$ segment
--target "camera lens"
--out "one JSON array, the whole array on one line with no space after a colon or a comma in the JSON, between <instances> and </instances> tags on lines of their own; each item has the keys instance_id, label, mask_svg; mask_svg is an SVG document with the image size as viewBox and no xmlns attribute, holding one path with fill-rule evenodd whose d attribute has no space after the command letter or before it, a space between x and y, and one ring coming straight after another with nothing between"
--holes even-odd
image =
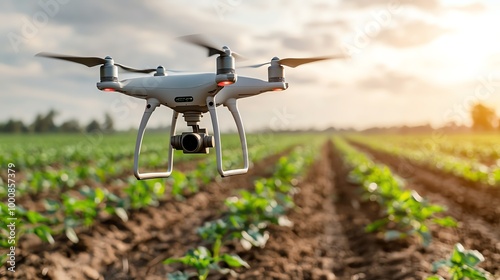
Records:
<instances>
[{"instance_id":1,"label":"camera lens","mask_svg":"<svg viewBox=\"0 0 500 280\"><path fill-rule=\"evenodd\" d=\"M200 142L200 138L198 135L194 134L186 134L182 139L182 145L185 150L191 152L195 152L199 147Z\"/></svg>"}]
</instances>

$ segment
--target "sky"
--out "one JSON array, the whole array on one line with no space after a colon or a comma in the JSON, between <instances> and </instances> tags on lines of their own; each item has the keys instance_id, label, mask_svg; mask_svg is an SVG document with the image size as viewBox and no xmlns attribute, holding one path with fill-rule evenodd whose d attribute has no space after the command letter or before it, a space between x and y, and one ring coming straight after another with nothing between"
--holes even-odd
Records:
<instances>
[{"instance_id":1,"label":"sky","mask_svg":"<svg viewBox=\"0 0 500 280\"><path fill-rule=\"evenodd\" d=\"M344 54L350 59L323 61L285 70L289 89L281 92L270 92L239 101L239 106L247 130L320 129L331 127L362 129L375 126L418 125L429 123L437 127L449 123L470 124L468 110L473 103L481 102L500 111L500 39L497 29L500 24L500 2L489 0L480 1L464 0L316 0L312 1L284 0L267 1L219 0L188 1L172 0L133 1L129 0L94 1L54 0L25 1L8 0L0 2L0 81L2 88L0 103L0 122L12 118L31 123L36 115L54 109L58 111L57 122L76 118L83 125L94 119L102 121L105 113L111 114L118 129L138 128L145 104L144 100L97 90L100 69L33 56L41 51L84 56L112 56L116 62L139 68L162 66L166 68L203 72L215 71L215 57L207 58L205 50L182 42L177 37L192 34L204 34L217 44L227 46L248 58L237 65L267 62L273 57L305 57ZM153 126L170 125L171 110L163 106L156 111L150 122ZM238 75L267 79L267 68L237 69ZM235 129L230 114L221 109L221 124L226 130ZM201 124L211 129L208 114ZM121 72L119 79L139 76Z\"/></svg>"}]
</instances>

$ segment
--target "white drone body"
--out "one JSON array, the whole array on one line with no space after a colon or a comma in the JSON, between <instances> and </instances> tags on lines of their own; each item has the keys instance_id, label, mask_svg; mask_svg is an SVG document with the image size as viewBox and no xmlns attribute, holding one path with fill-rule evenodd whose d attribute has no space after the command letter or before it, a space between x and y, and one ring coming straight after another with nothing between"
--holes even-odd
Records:
<instances>
[{"instance_id":1,"label":"white drone body","mask_svg":"<svg viewBox=\"0 0 500 280\"><path fill-rule=\"evenodd\" d=\"M142 140L147 123L153 111L160 105L164 105L174 110L170 135L175 136L178 114L182 113L188 125L193 126L193 134L186 134L181 140L181 146L177 146L187 153L204 152L207 148L215 146L218 171L222 177L246 173L249 165L247 146L244 128L240 113L237 106L237 99L275 90L285 90L289 86L284 82L269 82L258 79L246 77L237 77L237 83L224 86L216 84L216 78L229 78L224 73L221 77L211 73L203 73L201 74L186 74L167 76L158 76L130 79L117 82L109 81L97 83L97 87L104 91L116 91L135 97L144 99L148 102L139 128L134 157L134 174L138 179L161 178L170 176L173 169L173 151L175 146L172 140L176 139L172 136L168 156L167 171L154 173L139 173L138 162ZM232 170L223 170L220 131L216 107L220 105L226 106L232 114L236 124L241 142L244 164L243 168ZM215 142L214 146L208 138L208 145L204 145L202 137L194 136L200 131L197 127L203 113L210 112ZM196 143L189 147L188 141ZM237 75L229 75L235 79Z\"/></svg>"},{"instance_id":2,"label":"white drone body","mask_svg":"<svg viewBox=\"0 0 500 280\"><path fill-rule=\"evenodd\" d=\"M223 177L247 173L249 165L247 143L243 124L237 104L237 99L253 96L270 91L286 90L289 85L285 82L283 65L294 67L302 64L322 60L342 57L293 58L283 59L273 58L271 62L250 66L255 68L269 63L268 74L268 81L249 77L238 76L235 72L234 56L239 56L226 47L219 49L212 47L204 42L199 36L194 35L185 37L187 41L209 49L209 56L219 54L216 73L186 74L166 75L163 67L159 66L155 69L136 69L115 63L111 57L102 58L92 57L80 57L42 53L37 56L61 59L82 64L90 67L101 65L101 80L97 85L98 89L108 92L119 92L137 98L145 99L147 104L139 127L134 156L134 174L137 179L165 178L171 175L173 168L173 155L174 149L181 150L185 153L208 153L209 148L215 147L218 172ZM143 137L146 127L151 115L160 104L171 108L174 112L172 117L167 167L166 172L140 173L138 164ZM243 160L243 168L228 170L223 169L223 161L220 131L216 107L222 105L227 107L231 113L236 124L241 144ZM154 76L134 78L118 81L118 67L130 72L143 73L155 72ZM203 114L210 113L214 136L209 136L205 129L199 128L199 123ZM179 113L183 114L184 119L188 126L192 126L193 132L184 132L180 135L176 135L176 126Z\"/></svg>"}]
</instances>

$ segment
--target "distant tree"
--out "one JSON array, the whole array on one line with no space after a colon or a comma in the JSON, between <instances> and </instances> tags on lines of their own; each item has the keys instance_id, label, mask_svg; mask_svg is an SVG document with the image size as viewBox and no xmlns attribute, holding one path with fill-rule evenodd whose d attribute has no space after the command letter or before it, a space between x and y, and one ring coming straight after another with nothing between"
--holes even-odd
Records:
<instances>
[{"instance_id":1,"label":"distant tree","mask_svg":"<svg viewBox=\"0 0 500 280\"><path fill-rule=\"evenodd\" d=\"M99 131L101 130L101 126L100 126L99 122L95 121L97 120L92 120L86 127L85 131L88 132L94 132Z\"/></svg>"},{"instance_id":2,"label":"distant tree","mask_svg":"<svg viewBox=\"0 0 500 280\"><path fill-rule=\"evenodd\" d=\"M38 114L33 124L32 125L32 130L37 133L39 133L56 132L58 128L55 124L54 119L57 114L58 114L55 110L51 109L45 116Z\"/></svg>"},{"instance_id":3,"label":"distant tree","mask_svg":"<svg viewBox=\"0 0 500 280\"><path fill-rule=\"evenodd\" d=\"M1 132L14 133L22 133L27 131L27 128L22 121L18 120L9 119L6 123L0 125L0 130Z\"/></svg>"},{"instance_id":4,"label":"distant tree","mask_svg":"<svg viewBox=\"0 0 500 280\"><path fill-rule=\"evenodd\" d=\"M471 109L471 115L473 123L473 128L476 130L492 130L496 125L497 117L495 112L494 109L485 106L485 105L479 103L474 105L473 105Z\"/></svg>"},{"instance_id":5,"label":"distant tree","mask_svg":"<svg viewBox=\"0 0 500 280\"><path fill-rule=\"evenodd\" d=\"M61 124L60 128L59 126L59 131L62 132L73 133L77 132L81 132L82 129L78 121L74 119L70 119L72 120L68 120Z\"/></svg>"},{"instance_id":6,"label":"distant tree","mask_svg":"<svg viewBox=\"0 0 500 280\"><path fill-rule=\"evenodd\" d=\"M105 114L105 118L102 129L106 132L113 132L114 130L114 121L113 119L109 113L107 113Z\"/></svg>"},{"instance_id":7,"label":"distant tree","mask_svg":"<svg viewBox=\"0 0 500 280\"><path fill-rule=\"evenodd\" d=\"M42 130L42 122L43 116L41 114L37 114L37 115L34 121L30 126L30 130L33 132L38 133Z\"/></svg>"}]
</instances>

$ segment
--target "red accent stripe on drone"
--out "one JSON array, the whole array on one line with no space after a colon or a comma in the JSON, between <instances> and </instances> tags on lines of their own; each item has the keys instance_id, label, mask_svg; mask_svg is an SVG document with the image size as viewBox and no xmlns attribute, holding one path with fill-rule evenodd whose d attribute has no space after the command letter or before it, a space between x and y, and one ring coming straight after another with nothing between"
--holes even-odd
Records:
<instances>
[{"instance_id":1,"label":"red accent stripe on drone","mask_svg":"<svg viewBox=\"0 0 500 280\"><path fill-rule=\"evenodd\" d=\"M113 92L116 90L112 88L104 88L103 91L108 92Z\"/></svg>"}]
</instances>

